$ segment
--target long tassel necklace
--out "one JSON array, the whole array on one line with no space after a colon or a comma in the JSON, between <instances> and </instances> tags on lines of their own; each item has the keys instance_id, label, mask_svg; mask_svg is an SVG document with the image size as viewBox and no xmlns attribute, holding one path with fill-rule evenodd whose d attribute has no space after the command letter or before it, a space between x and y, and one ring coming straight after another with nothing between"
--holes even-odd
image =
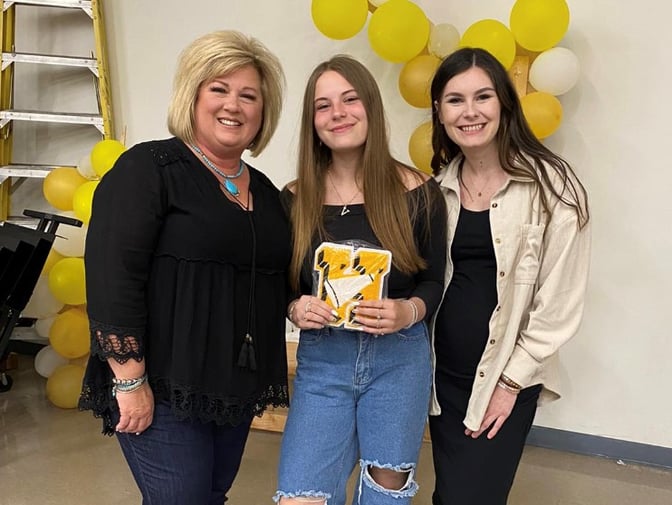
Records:
<instances>
[{"instance_id":1,"label":"long tassel necklace","mask_svg":"<svg viewBox=\"0 0 672 505\"><path fill-rule=\"evenodd\" d=\"M248 300L247 323L246 333L238 356L237 365L241 368L251 371L256 371L257 367L254 343L254 339L251 333L252 328L252 319L255 318L254 307L256 276L256 263L257 241L256 232L251 212L246 212L251 232L252 246L251 257L250 288ZM250 190L248 185L246 206L239 198L240 191L236 184L231 180L241 176L245 167L244 162L240 159L239 169L236 174L229 175L220 170L196 145L191 144L192 149L201 156L206 165L223 178L224 182L220 184L238 203L245 211L249 211L250 197Z\"/></svg>"},{"instance_id":2,"label":"long tassel necklace","mask_svg":"<svg viewBox=\"0 0 672 505\"><path fill-rule=\"evenodd\" d=\"M240 202L238 199L240 192L239 188L232 180L241 176L245 167L243 160L241 159L239 163L239 169L236 174L231 175L227 174L222 171L205 155L201 149L194 144L191 144L191 148L198 154L199 154L207 166L224 179L223 186L225 190ZM241 206L246 207L241 202Z\"/></svg>"}]
</instances>

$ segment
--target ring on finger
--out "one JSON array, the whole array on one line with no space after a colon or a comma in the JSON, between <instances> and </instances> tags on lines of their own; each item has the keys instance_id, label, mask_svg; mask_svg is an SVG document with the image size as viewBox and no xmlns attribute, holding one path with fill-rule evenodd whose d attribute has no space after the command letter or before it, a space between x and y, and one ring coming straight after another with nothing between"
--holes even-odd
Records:
<instances>
[{"instance_id":1,"label":"ring on finger","mask_svg":"<svg viewBox=\"0 0 672 505\"><path fill-rule=\"evenodd\" d=\"M304 309L304 313L312 312L311 311L312 302L308 301L305 306Z\"/></svg>"}]
</instances>

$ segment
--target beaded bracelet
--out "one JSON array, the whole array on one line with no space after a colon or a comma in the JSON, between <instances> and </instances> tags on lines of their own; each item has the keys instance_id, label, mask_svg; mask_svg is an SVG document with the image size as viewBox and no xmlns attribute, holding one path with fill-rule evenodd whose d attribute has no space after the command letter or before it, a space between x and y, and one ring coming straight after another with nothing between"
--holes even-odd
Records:
<instances>
[{"instance_id":1,"label":"beaded bracelet","mask_svg":"<svg viewBox=\"0 0 672 505\"><path fill-rule=\"evenodd\" d=\"M499 387L515 395L517 395L521 392L519 388L515 388L508 385L501 380L498 380L497 385Z\"/></svg>"},{"instance_id":2,"label":"beaded bracelet","mask_svg":"<svg viewBox=\"0 0 672 505\"><path fill-rule=\"evenodd\" d=\"M299 301L299 299L297 299L290 303L287 313L287 316L290 322L294 323L293 316L294 311Z\"/></svg>"},{"instance_id":3,"label":"beaded bracelet","mask_svg":"<svg viewBox=\"0 0 672 505\"><path fill-rule=\"evenodd\" d=\"M410 328L417 322L418 318L418 310L417 306L414 301L413 302L411 299L407 299L402 302L407 303L411 306L412 312L412 319L410 323L406 326L403 328L408 329Z\"/></svg>"},{"instance_id":4,"label":"beaded bracelet","mask_svg":"<svg viewBox=\"0 0 672 505\"><path fill-rule=\"evenodd\" d=\"M133 392L140 388L147 380L147 375L145 372L141 377L129 379L121 379L113 378L112 381L113 384L112 389L112 396L115 397L117 393L128 393Z\"/></svg>"}]
</instances>

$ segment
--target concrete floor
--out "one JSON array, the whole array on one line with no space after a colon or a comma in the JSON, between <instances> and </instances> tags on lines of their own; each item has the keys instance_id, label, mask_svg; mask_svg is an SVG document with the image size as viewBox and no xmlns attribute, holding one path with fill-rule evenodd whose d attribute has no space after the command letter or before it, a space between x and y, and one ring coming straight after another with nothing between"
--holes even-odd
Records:
<instances>
[{"instance_id":1,"label":"concrete floor","mask_svg":"<svg viewBox=\"0 0 672 505\"><path fill-rule=\"evenodd\" d=\"M10 392L0 393L0 505L117 505L140 504L140 496L115 439L100 435L100 422L87 413L56 408L45 397L45 380L34 372L31 358L21 357L18 370L12 370L14 386ZM527 446L509 502L512 505L672 505L672 472L654 468L619 464L611 460L594 458ZM230 494L229 505L272 505L271 497L274 493L280 434L253 430L249 440L239 476ZM414 504L430 505L433 482L430 444L424 444L417 474L420 490L414 500Z\"/></svg>"}]
</instances>

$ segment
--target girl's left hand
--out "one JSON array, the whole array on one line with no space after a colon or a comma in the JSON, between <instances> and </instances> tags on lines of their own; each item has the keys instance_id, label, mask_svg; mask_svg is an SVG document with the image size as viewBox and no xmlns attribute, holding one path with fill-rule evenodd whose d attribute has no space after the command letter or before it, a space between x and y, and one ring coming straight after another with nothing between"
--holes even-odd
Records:
<instances>
[{"instance_id":1,"label":"girl's left hand","mask_svg":"<svg viewBox=\"0 0 672 505\"><path fill-rule=\"evenodd\" d=\"M473 431L466 428L465 435L477 438L491 426L486 438L491 439L495 437L500 429L511 413L517 399L517 395L496 386L492 395L481 426L478 431Z\"/></svg>"},{"instance_id":2,"label":"girl's left hand","mask_svg":"<svg viewBox=\"0 0 672 505\"><path fill-rule=\"evenodd\" d=\"M382 335L398 332L401 329L409 325L413 319L413 310L407 301L395 299L383 299L381 300L362 300L354 310L356 322L362 325L361 331L373 334Z\"/></svg>"}]
</instances>

